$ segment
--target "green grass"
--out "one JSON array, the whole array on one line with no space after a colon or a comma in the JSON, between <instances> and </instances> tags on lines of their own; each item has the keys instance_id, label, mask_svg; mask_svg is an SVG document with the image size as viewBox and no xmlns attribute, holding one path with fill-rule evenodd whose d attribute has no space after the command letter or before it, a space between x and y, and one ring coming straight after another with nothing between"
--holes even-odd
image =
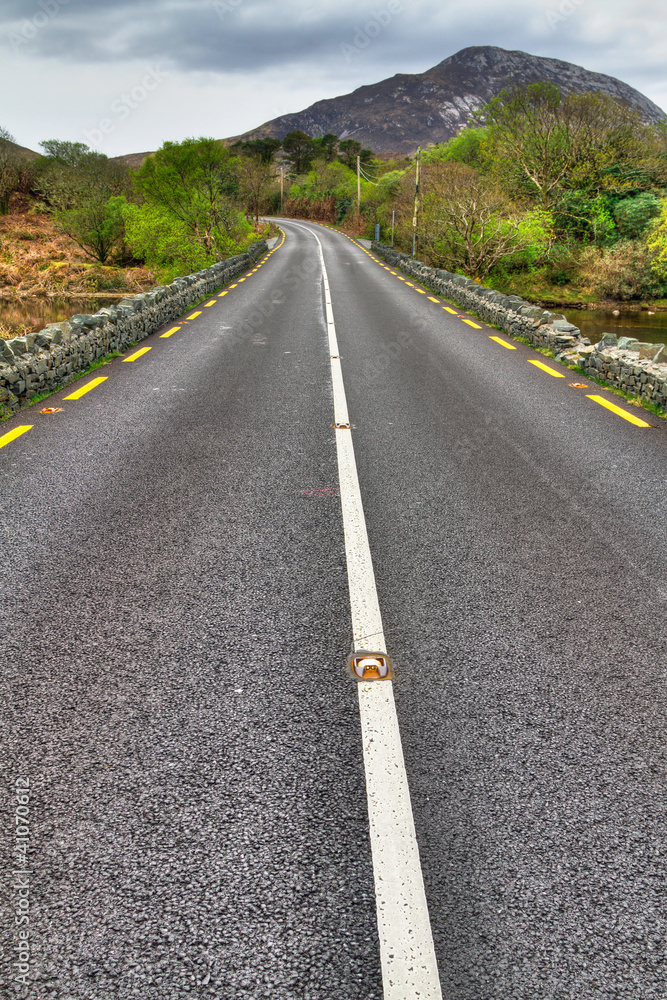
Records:
<instances>
[{"instance_id":1,"label":"green grass","mask_svg":"<svg viewBox=\"0 0 667 1000\"><path fill-rule=\"evenodd\" d=\"M31 407L65 388L101 367L112 362L115 359L122 356L124 352L114 351L95 360L81 372L74 375L65 382L51 388L46 392L34 396L22 409ZM15 415L15 412L7 412L4 406L0 409L0 422L6 420ZM135 346L139 342L134 342L127 345L126 350Z\"/></svg>"},{"instance_id":2,"label":"green grass","mask_svg":"<svg viewBox=\"0 0 667 1000\"><path fill-rule=\"evenodd\" d=\"M628 403L633 406L644 409L656 416L667 420L667 412L663 410L655 404L650 401L645 400L635 394L631 394L611 384L605 380L592 376L577 366L568 366L571 370L575 371L587 380L594 382L604 388L608 391L622 398Z\"/></svg>"}]
</instances>

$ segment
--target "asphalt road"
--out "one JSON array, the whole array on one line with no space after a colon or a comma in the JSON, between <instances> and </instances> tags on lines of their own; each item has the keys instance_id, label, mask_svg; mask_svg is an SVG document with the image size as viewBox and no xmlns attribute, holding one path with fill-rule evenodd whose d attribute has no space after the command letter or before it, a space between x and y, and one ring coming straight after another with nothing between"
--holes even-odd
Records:
<instances>
[{"instance_id":1,"label":"asphalt road","mask_svg":"<svg viewBox=\"0 0 667 1000\"><path fill-rule=\"evenodd\" d=\"M193 994L229 1000L382 1000L382 986L357 692L345 673L351 627L320 265L313 230L324 246L359 478L386 637L395 666L395 694L430 917L444 998L469 1000L666 1000L666 942L667 424L598 388L572 389L576 377L520 343L511 351L460 318L386 269L355 243L322 227L285 222L286 242L255 272L166 340L155 333L135 362L116 360L93 375L107 379L78 400L61 402L72 387L1 425L0 436L29 423L34 428L0 449L2 517L2 807L6 872L15 870L16 780L29 781L29 987L14 982L21 878L5 879L1 995L60 1000L170 1000ZM638 428L586 397L597 393L652 425ZM528 362L537 360L567 376L559 379ZM44 405L63 407L51 416L34 412Z\"/></svg>"}]
</instances>

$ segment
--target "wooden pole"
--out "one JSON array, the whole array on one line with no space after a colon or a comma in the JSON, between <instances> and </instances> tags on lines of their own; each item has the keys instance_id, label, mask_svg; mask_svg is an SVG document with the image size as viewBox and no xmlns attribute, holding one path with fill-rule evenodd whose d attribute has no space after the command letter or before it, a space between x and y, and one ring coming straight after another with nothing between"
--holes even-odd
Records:
<instances>
[{"instance_id":1,"label":"wooden pole","mask_svg":"<svg viewBox=\"0 0 667 1000\"><path fill-rule=\"evenodd\" d=\"M418 228L418 222L420 206L420 192L421 170L421 147L418 147L416 158L416 178L415 201L413 221L413 258L416 254L417 250Z\"/></svg>"},{"instance_id":2,"label":"wooden pole","mask_svg":"<svg viewBox=\"0 0 667 1000\"><path fill-rule=\"evenodd\" d=\"M361 176L360 157L358 154L357 159L357 164L358 196L357 213L358 217L360 216L361 194Z\"/></svg>"}]
</instances>

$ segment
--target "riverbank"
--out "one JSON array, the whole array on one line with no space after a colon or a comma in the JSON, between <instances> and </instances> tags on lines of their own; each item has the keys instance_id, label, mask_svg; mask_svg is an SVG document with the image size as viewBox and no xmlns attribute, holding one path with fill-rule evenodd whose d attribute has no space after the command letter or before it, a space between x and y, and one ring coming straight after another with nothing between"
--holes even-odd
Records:
<instances>
[{"instance_id":1,"label":"riverbank","mask_svg":"<svg viewBox=\"0 0 667 1000\"><path fill-rule=\"evenodd\" d=\"M57 232L51 215L40 212L32 198L13 196L8 216L0 216L0 337L7 339L38 329L45 313L39 306L40 302L96 300L108 303L114 299L147 291L157 283L153 272L143 267L109 267L93 262L69 237Z\"/></svg>"}]
</instances>

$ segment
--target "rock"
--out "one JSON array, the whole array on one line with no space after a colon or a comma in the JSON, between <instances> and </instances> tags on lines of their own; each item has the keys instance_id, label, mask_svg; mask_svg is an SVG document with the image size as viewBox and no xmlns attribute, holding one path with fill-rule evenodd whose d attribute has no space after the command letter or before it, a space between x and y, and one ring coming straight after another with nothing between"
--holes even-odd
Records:
<instances>
[{"instance_id":1,"label":"rock","mask_svg":"<svg viewBox=\"0 0 667 1000\"><path fill-rule=\"evenodd\" d=\"M0 337L0 359L2 359L9 364L13 363L14 359L14 353L9 345L8 341Z\"/></svg>"},{"instance_id":2,"label":"rock","mask_svg":"<svg viewBox=\"0 0 667 1000\"><path fill-rule=\"evenodd\" d=\"M105 318L99 315L75 314L70 320L70 322L87 328L93 328L102 326Z\"/></svg>"},{"instance_id":3,"label":"rock","mask_svg":"<svg viewBox=\"0 0 667 1000\"><path fill-rule=\"evenodd\" d=\"M13 339L7 342L16 357L26 354L31 354L35 338L35 334L30 334Z\"/></svg>"},{"instance_id":4,"label":"rock","mask_svg":"<svg viewBox=\"0 0 667 1000\"><path fill-rule=\"evenodd\" d=\"M659 344L646 344L638 343L639 351L639 356L640 360L649 360L654 361L663 348L663 345Z\"/></svg>"},{"instance_id":5,"label":"rock","mask_svg":"<svg viewBox=\"0 0 667 1000\"><path fill-rule=\"evenodd\" d=\"M617 345L619 349L629 349L629 345L638 343L638 339L636 338L622 336L618 338L618 343Z\"/></svg>"},{"instance_id":6,"label":"rock","mask_svg":"<svg viewBox=\"0 0 667 1000\"><path fill-rule=\"evenodd\" d=\"M615 334L607 333L603 333L603 335L597 346L598 353L609 347L618 347L618 339Z\"/></svg>"},{"instance_id":7,"label":"rock","mask_svg":"<svg viewBox=\"0 0 667 1000\"><path fill-rule=\"evenodd\" d=\"M579 328L564 319L553 319L552 324L553 328L559 332L566 333L579 333Z\"/></svg>"}]
</instances>

